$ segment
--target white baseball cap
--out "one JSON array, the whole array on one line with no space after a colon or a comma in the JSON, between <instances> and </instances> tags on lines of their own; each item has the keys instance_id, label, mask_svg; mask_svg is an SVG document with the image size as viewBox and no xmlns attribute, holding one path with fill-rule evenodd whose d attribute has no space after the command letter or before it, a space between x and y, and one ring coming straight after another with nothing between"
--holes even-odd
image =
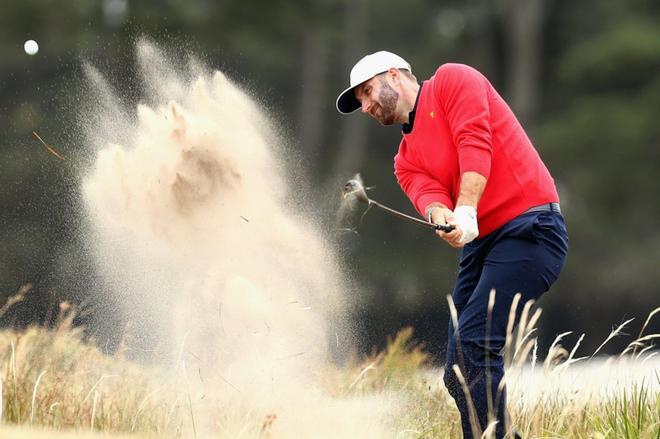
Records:
<instances>
[{"instance_id":1,"label":"white baseball cap","mask_svg":"<svg viewBox=\"0 0 660 439\"><path fill-rule=\"evenodd\" d=\"M387 71L391 68L397 68L411 71L410 65L401 57L393 53L385 51L380 51L364 57L354 65L350 73L350 87L343 91L338 97L336 103L336 108L340 113L347 114L354 112L361 107L361 103L357 99L354 94L354 88L377 75Z\"/></svg>"}]
</instances>

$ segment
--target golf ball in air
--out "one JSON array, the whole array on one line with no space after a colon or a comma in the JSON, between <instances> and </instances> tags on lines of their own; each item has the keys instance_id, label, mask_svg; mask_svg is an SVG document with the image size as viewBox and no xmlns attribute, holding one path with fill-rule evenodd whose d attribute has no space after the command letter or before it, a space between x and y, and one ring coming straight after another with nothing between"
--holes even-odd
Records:
<instances>
[{"instance_id":1,"label":"golf ball in air","mask_svg":"<svg viewBox=\"0 0 660 439\"><path fill-rule=\"evenodd\" d=\"M37 54L39 47L36 41L32 40L27 40L24 44L24 49L26 53L27 54L32 56L33 55Z\"/></svg>"}]
</instances>

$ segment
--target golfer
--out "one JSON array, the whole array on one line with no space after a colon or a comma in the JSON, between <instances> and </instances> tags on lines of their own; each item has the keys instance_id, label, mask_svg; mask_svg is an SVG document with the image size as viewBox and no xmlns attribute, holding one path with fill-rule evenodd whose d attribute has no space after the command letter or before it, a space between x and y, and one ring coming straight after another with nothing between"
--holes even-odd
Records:
<instances>
[{"instance_id":1,"label":"golfer","mask_svg":"<svg viewBox=\"0 0 660 439\"><path fill-rule=\"evenodd\" d=\"M381 51L362 58L350 71L350 87L340 94L336 102L338 111L347 114L360 109L384 125L401 124L402 138L394 163L394 171L399 184L419 213L433 223L454 225L454 230L448 232L436 231L437 235L453 247L461 249L459 268L452 296L457 312L458 328L450 322L444 381L460 412L464 438L472 438L497 420L495 437L518 437L508 424L504 387L500 385L504 374L502 351L504 346L509 313L515 294L522 293L516 312L516 324L525 301L538 299L558 277L567 255L568 238L554 181L522 127L506 103L484 76L474 68L460 64L442 64L428 80L419 83L405 60L391 52ZM454 364L458 367L469 389L469 399L453 369ZM489 320L488 311L490 290L495 290L495 302ZM473 404L476 414L471 420L469 407Z\"/></svg>"}]
</instances>

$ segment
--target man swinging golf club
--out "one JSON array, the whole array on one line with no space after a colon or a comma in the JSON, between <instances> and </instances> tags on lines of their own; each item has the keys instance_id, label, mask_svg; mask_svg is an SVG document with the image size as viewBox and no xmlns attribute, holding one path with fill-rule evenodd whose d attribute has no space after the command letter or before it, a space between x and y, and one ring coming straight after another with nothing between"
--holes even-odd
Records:
<instances>
[{"instance_id":1,"label":"man swinging golf club","mask_svg":"<svg viewBox=\"0 0 660 439\"><path fill-rule=\"evenodd\" d=\"M395 174L399 184L419 213L433 223L454 225L454 229L448 232L439 230L434 233L453 247L462 249L458 273L452 296L457 312L457 328L450 322L444 383L460 410L463 437L470 438L487 428L490 422L497 421L494 437L515 437L508 426L504 388L500 385L504 372L501 350L504 346L509 313L515 293L522 295L515 314L517 324L524 302L538 299L558 277L567 255L568 237L559 206L559 199L552 177L509 107L483 75L471 67L460 64L442 64L428 80L418 83L407 61L392 53L381 51L365 56L350 71L350 87L340 94L336 102L338 112L348 114L360 109L384 125L401 124L402 138L394 163ZM470 402L453 368L457 364L469 390ZM495 292L495 302L489 319L488 301L493 288ZM476 420L470 418L470 404L474 407Z\"/></svg>"}]
</instances>

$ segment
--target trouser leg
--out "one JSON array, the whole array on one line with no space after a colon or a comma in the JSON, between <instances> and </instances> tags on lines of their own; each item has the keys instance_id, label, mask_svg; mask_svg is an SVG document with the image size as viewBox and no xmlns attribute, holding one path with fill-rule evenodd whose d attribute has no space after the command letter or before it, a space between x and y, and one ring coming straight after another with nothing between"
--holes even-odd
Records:
<instances>
[{"instance_id":1,"label":"trouser leg","mask_svg":"<svg viewBox=\"0 0 660 439\"><path fill-rule=\"evenodd\" d=\"M450 316L449 322L446 361L444 376L445 386L457 405L460 414L462 432L465 438L473 437L472 428L470 420L467 398L453 369L454 365L463 364L462 353L458 349L458 341L455 335L454 319ZM452 297L458 319L461 315L481 276L482 266L479 249L473 246L464 248Z\"/></svg>"},{"instance_id":2,"label":"trouser leg","mask_svg":"<svg viewBox=\"0 0 660 439\"><path fill-rule=\"evenodd\" d=\"M509 313L515 294L520 292L522 296L515 313L516 325L524 304L530 300L536 300L556 279L562 267L566 254L566 244L565 231L562 239L555 239L556 227L550 231L540 228L536 221L537 229L529 228L528 236L517 234L500 236L490 244L480 263L479 252L473 249L463 257L474 257L476 261L471 274L462 273L466 267L470 268L470 261L462 260L456 287L454 293L458 315L458 329L450 324L445 383L449 392L455 400L461 415L462 430L465 438L472 438L475 430L485 430L491 420L497 421L496 438L503 438L507 430L506 395L504 386L500 386L504 373L502 351L505 341ZM454 370L453 365L458 366L468 388L469 399ZM494 306L489 313L488 306L491 289L496 290ZM474 289L465 303L465 293L473 284ZM478 272L478 282L474 286L474 277ZM473 417L470 416L470 403L473 408Z\"/></svg>"}]
</instances>

